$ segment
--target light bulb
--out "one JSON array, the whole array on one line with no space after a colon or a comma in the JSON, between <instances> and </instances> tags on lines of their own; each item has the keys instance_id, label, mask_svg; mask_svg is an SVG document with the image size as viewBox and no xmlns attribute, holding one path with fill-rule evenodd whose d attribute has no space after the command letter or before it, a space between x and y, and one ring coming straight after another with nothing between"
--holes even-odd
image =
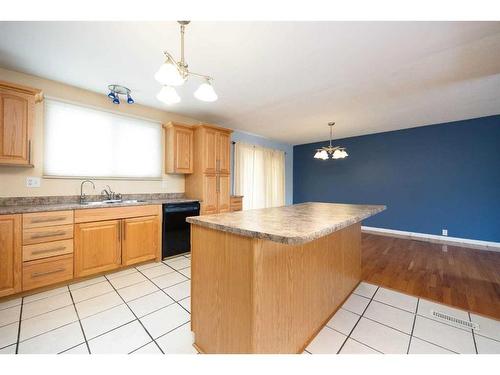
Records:
<instances>
[{"instance_id":1,"label":"light bulb","mask_svg":"<svg viewBox=\"0 0 500 375\"><path fill-rule=\"evenodd\" d=\"M163 86L159 93L157 95L157 99L162 102L168 105L179 103L181 99L174 88L170 86Z\"/></svg>"},{"instance_id":2,"label":"light bulb","mask_svg":"<svg viewBox=\"0 0 500 375\"><path fill-rule=\"evenodd\" d=\"M319 159L321 159L322 158L321 153L320 151L322 150L317 150L314 156L314 158Z\"/></svg>"},{"instance_id":3,"label":"light bulb","mask_svg":"<svg viewBox=\"0 0 500 375\"><path fill-rule=\"evenodd\" d=\"M155 79L160 83L164 85L173 86L179 86L185 83L185 77L183 77L179 71L178 67L172 62L169 57L161 66L155 75Z\"/></svg>"},{"instance_id":4,"label":"light bulb","mask_svg":"<svg viewBox=\"0 0 500 375\"><path fill-rule=\"evenodd\" d=\"M322 160L327 160L329 158L328 154L326 150L321 150L320 152L320 156Z\"/></svg>"},{"instance_id":5,"label":"light bulb","mask_svg":"<svg viewBox=\"0 0 500 375\"><path fill-rule=\"evenodd\" d=\"M214 89L209 80L206 80L206 82L203 82L194 93L194 96L198 99L202 101L209 102L213 102L217 100L218 98L217 94L216 94Z\"/></svg>"},{"instance_id":6,"label":"light bulb","mask_svg":"<svg viewBox=\"0 0 500 375\"><path fill-rule=\"evenodd\" d=\"M340 149L336 149L338 150L335 150L332 157L334 158L332 159L339 159L344 157L342 151Z\"/></svg>"},{"instance_id":7,"label":"light bulb","mask_svg":"<svg viewBox=\"0 0 500 375\"><path fill-rule=\"evenodd\" d=\"M342 150L342 158L344 158L348 156L348 152L347 154L346 150Z\"/></svg>"}]
</instances>

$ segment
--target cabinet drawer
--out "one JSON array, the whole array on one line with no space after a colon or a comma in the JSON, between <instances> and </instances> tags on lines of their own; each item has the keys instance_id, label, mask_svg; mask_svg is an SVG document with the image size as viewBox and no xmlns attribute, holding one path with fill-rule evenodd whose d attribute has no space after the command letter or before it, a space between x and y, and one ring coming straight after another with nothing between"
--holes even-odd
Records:
<instances>
[{"instance_id":1,"label":"cabinet drawer","mask_svg":"<svg viewBox=\"0 0 500 375\"><path fill-rule=\"evenodd\" d=\"M64 255L47 259L36 260L24 263L23 266L23 291L29 290L73 279L73 255Z\"/></svg>"},{"instance_id":2,"label":"cabinet drawer","mask_svg":"<svg viewBox=\"0 0 500 375\"><path fill-rule=\"evenodd\" d=\"M58 225L73 224L73 210L68 211L64 211L44 212L23 214L23 227L24 229L41 227Z\"/></svg>"},{"instance_id":3,"label":"cabinet drawer","mask_svg":"<svg viewBox=\"0 0 500 375\"><path fill-rule=\"evenodd\" d=\"M49 242L23 246L23 260L24 262L33 260L46 258L56 256L73 253L73 239L68 239L70 240L65 240Z\"/></svg>"},{"instance_id":4,"label":"cabinet drawer","mask_svg":"<svg viewBox=\"0 0 500 375\"><path fill-rule=\"evenodd\" d=\"M55 241L73 238L73 225L52 226L50 227L23 229L23 245Z\"/></svg>"}]
</instances>

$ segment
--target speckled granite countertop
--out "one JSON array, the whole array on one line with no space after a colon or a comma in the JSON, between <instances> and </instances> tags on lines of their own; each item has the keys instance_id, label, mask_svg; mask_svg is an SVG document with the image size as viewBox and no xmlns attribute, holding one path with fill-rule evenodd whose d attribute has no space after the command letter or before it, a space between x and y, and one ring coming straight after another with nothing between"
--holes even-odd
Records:
<instances>
[{"instance_id":1,"label":"speckled granite countertop","mask_svg":"<svg viewBox=\"0 0 500 375\"><path fill-rule=\"evenodd\" d=\"M242 211L228 213L208 215L187 218L187 222L218 230L245 236L269 240L292 245L305 243L332 233L376 214L386 209L384 205L362 205L308 202L300 204L280 207Z\"/></svg>"},{"instance_id":2,"label":"speckled granite countertop","mask_svg":"<svg viewBox=\"0 0 500 375\"><path fill-rule=\"evenodd\" d=\"M181 197L181 194L175 194L162 196L158 194L142 194L140 195L132 195L124 196L123 200L129 200L136 199L141 201L135 202L126 202L95 205L88 205L80 204L75 196L61 197L36 197L2 198L4 204L0 204L0 215L5 214L12 214L49 211L70 210L85 209L106 208L130 206L153 205L173 203L177 203L198 202L198 200L185 198ZM89 201L98 201L99 197L89 197Z\"/></svg>"}]
</instances>

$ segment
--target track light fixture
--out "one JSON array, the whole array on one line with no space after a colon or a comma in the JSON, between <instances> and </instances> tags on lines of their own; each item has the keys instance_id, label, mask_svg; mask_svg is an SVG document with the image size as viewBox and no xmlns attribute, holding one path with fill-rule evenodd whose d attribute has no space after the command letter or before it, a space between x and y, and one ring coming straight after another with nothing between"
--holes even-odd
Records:
<instances>
[{"instance_id":1,"label":"track light fixture","mask_svg":"<svg viewBox=\"0 0 500 375\"><path fill-rule=\"evenodd\" d=\"M112 84L113 85L108 85L108 89L110 90L109 94L107 96L111 99L114 104L120 104L120 95L126 96L127 98L127 103L130 104L134 104L135 102L131 96L131 90L128 88L120 85Z\"/></svg>"}]
</instances>

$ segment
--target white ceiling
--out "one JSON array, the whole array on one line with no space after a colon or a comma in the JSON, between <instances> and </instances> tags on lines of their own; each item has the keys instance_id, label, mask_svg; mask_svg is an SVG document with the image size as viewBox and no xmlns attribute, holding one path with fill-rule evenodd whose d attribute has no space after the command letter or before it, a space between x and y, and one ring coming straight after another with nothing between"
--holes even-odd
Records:
<instances>
[{"instance_id":1,"label":"white ceiling","mask_svg":"<svg viewBox=\"0 0 500 375\"><path fill-rule=\"evenodd\" d=\"M161 86L152 77L162 61L162 51L166 49L179 57L179 34L177 22L0 22L0 66L44 77L105 94L107 83L117 83L130 87L138 103L184 114L192 117L294 144L328 139L327 121L336 120L335 138L379 132L489 115L500 113L500 22L193 22L186 28L186 58L192 71L212 75L219 100L214 103L200 102L191 96L197 85L194 80L180 89L181 103L167 108L154 97Z\"/></svg>"}]
</instances>

